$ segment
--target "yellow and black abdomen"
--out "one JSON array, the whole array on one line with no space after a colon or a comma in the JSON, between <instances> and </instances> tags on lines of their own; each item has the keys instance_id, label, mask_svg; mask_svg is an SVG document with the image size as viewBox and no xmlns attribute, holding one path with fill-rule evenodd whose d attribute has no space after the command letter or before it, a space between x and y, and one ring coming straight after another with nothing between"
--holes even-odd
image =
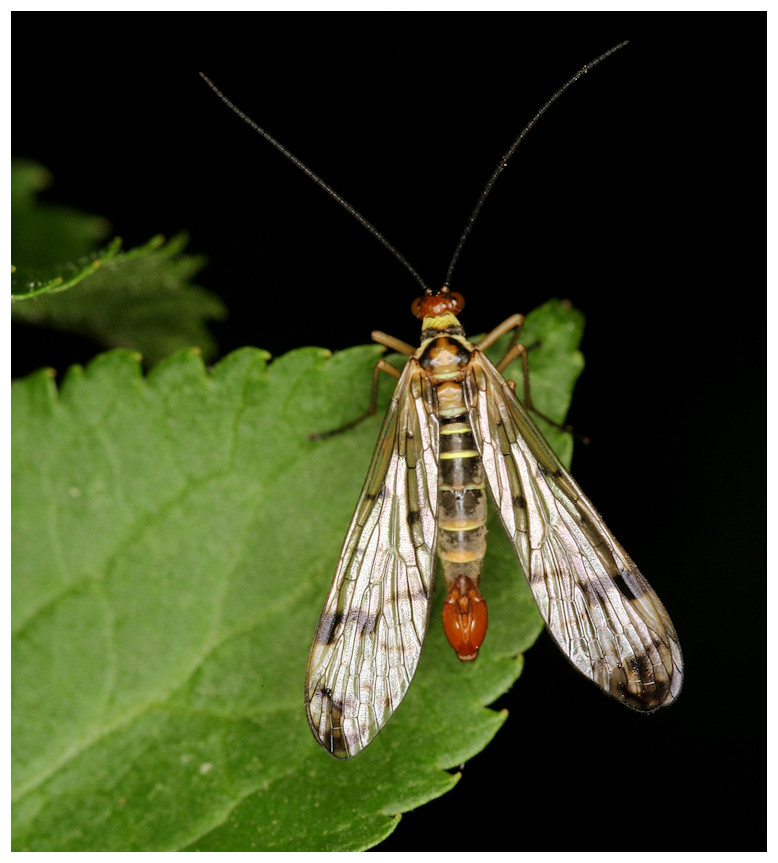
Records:
<instances>
[{"instance_id":1,"label":"yellow and black abdomen","mask_svg":"<svg viewBox=\"0 0 778 863\"><path fill-rule=\"evenodd\" d=\"M484 471L470 423L461 383L470 362L471 353L466 343L450 336L438 336L427 345L420 360L436 389L440 424L437 551L440 558L447 591L443 612L444 632L461 661L474 660L486 633L487 615L485 602L478 589L486 546L486 503Z\"/></svg>"},{"instance_id":2,"label":"yellow and black abdomen","mask_svg":"<svg viewBox=\"0 0 778 863\"><path fill-rule=\"evenodd\" d=\"M450 591L459 576L466 576L477 586L480 580L482 563L486 546L486 500L483 465L475 444L472 431L466 416L447 422L441 420L438 506L438 550L447 587Z\"/></svg>"}]
</instances>

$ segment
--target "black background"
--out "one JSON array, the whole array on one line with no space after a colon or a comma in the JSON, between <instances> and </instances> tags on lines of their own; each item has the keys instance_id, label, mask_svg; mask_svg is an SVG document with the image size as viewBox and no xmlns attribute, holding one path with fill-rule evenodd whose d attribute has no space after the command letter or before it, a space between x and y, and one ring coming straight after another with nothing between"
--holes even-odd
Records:
<instances>
[{"instance_id":1,"label":"black background","mask_svg":"<svg viewBox=\"0 0 778 863\"><path fill-rule=\"evenodd\" d=\"M668 606L684 646L688 682L676 706L646 718L609 701L570 668L545 634L528 655L522 682L497 704L511 713L491 747L467 764L455 791L408 815L379 850L759 850L765 838L764 189L765 18L764 14L306 13L249 14L15 14L13 37L13 153L42 161L56 178L46 198L109 217L129 248L155 234L189 230L192 250L211 259L198 281L224 298L232 316L216 328L222 354L247 343L279 353L307 343L336 349L367 341L374 327L415 342L418 326L407 310L418 289L406 272L345 212L221 105L196 75L200 70L371 220L433 285L441 281L456 239L486 179L519 130L553 91L586 62L627 37L631 44L584 77L539 121L498 183L465 249L453 284L469 301L463 322L472 334L555 296L571 299L586 315L585 368L570 419L593 443L576 451L573 473ZM89 343L17 328L13 332L14 375L86 361L98 350Z\"/></svg>"}]
</instances>

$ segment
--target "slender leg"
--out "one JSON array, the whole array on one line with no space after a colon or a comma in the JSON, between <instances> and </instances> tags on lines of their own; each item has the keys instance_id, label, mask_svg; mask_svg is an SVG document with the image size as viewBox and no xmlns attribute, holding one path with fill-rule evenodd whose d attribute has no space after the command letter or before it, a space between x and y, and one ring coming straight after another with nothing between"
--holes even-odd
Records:
<instances>
[{"instance_id":1,"label":"slender leg","mask_svg":"<svg viewBox=\"0 0 778 863\"><path fill-rule=\"evenodd\" d=\"M372 331L371 338L376 342L394 350L399 353L409 356L415 352L416 348L392 336L380 331Z\"/></svg>"},{"instance_id":2,"label":"slender leg","mask_svg":"<svg viewBox=\"0 0 778 863\"><path fill-rule=\"evenodd\" d=\"M319 440L334 436L353 428L369 417L376 413L378 382L379 376L382 371L397 379L401 378L401 372L382 358L376 364L373 371L370 402L367 410L356 419L335 429L324 432L312 433L308 435L309 440ZM372 334L373 340L400 353L411 355L415 349L406 343L391 336L375 330Z\"/></svg>"},{"instance_id":3,"label":"slender leg","mask_svg":"<svg viewBox=\"0 0 778 863\"><path fill-rule=\"evenodd\" d=\"M485 350L495 342L503 335L511 330L515 330L513 340L519 339L518 338L525 319L523 315L519 314L515 314L508 318L489 333L478 343L479 349Z\"/></svg>"},{"instance_id":4,"label":"slender leg","mask_svg":"<svg viewBox=\"0 0 778 863\"><path fill-rule=\"evenodd\" d=\"M524 316L517 314L509 318L493 330L478 343L477 347L482 350L488 347L509 331L514 330L511 344L506 353L496 367L501 374L516 358L521 357L524 395L524 404L527 409L559 430L574 434L586 443L588 439L577 434L571 426L558 423L538 410L533 404L531 396L527 348L517 341L524 323ZM516 382L508 379L508 385L515 394L516 388Z\"/></svg>"}]
</instances>

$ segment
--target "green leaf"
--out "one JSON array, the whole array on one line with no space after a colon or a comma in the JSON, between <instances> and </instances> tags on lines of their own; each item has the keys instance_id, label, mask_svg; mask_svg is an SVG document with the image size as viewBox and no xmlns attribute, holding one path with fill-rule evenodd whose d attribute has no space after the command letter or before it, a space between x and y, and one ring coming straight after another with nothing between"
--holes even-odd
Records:
<instances>
[{"instance_id":1,"label":"green leaf","mask_svg":"<svg viewBox=\"0 0 778 863\"><path fill-rule=\"evenodd\" d=\"M307 435L351 420L368 398L372 368L381 349L365 345L332 356L318 348L300 348L266 365L267 353L256 349L237 350L207 374L196 351L181 351L142 377L137 355L119 350L99 356L86 369L72 368L58 393L49 372L38 372L13 386L13 847L18 850L355 850L373 847L393 830L402 813L444 793L459 779L448 772L485 747L506 717L485 708L512 685L542 624L508 541L493 521L483 583L490 607L490 631L477 663L460 664L446 643L439 623L440 595L415 682L392 720L365 752L348 763L334 761L314 741L307 726L301 694L308 647L381 423L375 416L349 432L312 443ZM582 361L575 348L582 326L580 314L554 301L529 318L526 331L537 344L530 354L535 402L548 413L567 401Z\"/></svg>"},{"instance_id":2,"label":"green leaf","mask_svg":"<svg viewBox=\"0 0 778 863\"><path fill-rule=\"evenodd\" d=\"M37 203L37 194L51 185L52 176L42 165L26 160L13 160L11 167L11 217L12 221L11 258L17 272L26 273L29 281L42 282L52 281L62 274L58 271L64 262L77 260L92 254L97 246L105 241L110 231L109 220L59 205ZM24 282L19 282L16 289L21 293Z\"/></svg>"},{"instance_id":3,"label":"green leaf","mask_svg":"<svg viewBox=\"0 0 778 863\"><path fill-rule=\"evenodd\" d=\"M107 221L69 209L35 203L35 192L48 184L48 172L34 163L15 163L13 172L12 215L13 232L12 253L15 268L12 278L12 319L90 337L104 347L126 347L140 350L147 364L151 365L181 348L197 345L208 360L216 355L216 346L205 321L225 317L225 308L217 297L189 282L204 265L204 257L182 255L187 239L182 233L166 244L161 236L154 237L145 245L122 254L118 237L101 250L95 250L95 241L106 234Z\"/></svg>"}]
</instances>

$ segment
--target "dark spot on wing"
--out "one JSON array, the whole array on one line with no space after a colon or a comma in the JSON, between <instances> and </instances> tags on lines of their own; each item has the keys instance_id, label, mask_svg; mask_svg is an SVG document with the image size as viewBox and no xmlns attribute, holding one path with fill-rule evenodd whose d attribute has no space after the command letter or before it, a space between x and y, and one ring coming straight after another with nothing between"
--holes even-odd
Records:
<instances>
[{"instance_id":1,"label":"dark spot on wing","mask_svg":"<svg viewBox=\"0 0 778 863\"><path fill-rule=\"evenodd\" d=\"M628 676L631 679L635 677L642 678L641 669L641 664L639 660L639 657L631 656L623 663L628 672Z\"/></svg>"},{"instance_id":2,"label":"dark spot on wing","mask_svg":"<svg viewBox=\"0 0 778 863\"><path fill-rule=\"evenodd\" d=\"M644 594L644 591L636 580L632 577L631 573L625 571L621 571L613 578L613 582L622 595L630 601L638 598Z\"/></svg>"},{"instance_id":3,"label":"dark spot on wing","mask_svg":"<svg viewBox=\"0 0 778 863\"><path fill-rule=\"evenodd\" d=\"M541 477L551 476L558 477L562 475L558 468L553 469L549 469L545 467L542 463L536 462L537 469L538 473Z\"/></svg>"},{"instance_id":4,"label":"dark spot on wing","mask_svg":"<svg viewBox=\"0 0 778 863\"><path fill-rule=\"evenodd\" d=\"M594 587L589 580L585 578L581 578L577 583L584 595L587 603L590 608L594 608L601 605L602 603L601 599Z\"/></svg>"},{"instance_id":5,"label":"dark spot on wing","mask_svg":"<svg viewBox=\"0 0 778 863\"><path fill-rule=\"evenodd\" d=\"M327 687L320 687L315 691L312 701L318 699L321 704L321 719L320 724L314 724L309 713L309 723L314 735L328 752L336 758L345 759L349 757L345 738L343 725L344 703L340 700L334 697L331 689Z\"/></svg>"},{"instance_id":6,"label":"dark spot on wing","mask_svg":"<svg viewBox=\"0 0 778 863\"><path fill-rule=\"evenodd\" d=\"M343 705L341 701L332 698L329 692L331 704L330 711L329 738L325 743L326 747L333 756L340 758L347 758L347 753L343 731Z\"/></svg>"},{"instance_id":7,"label":"dark spot on wing","mask_svg":"<svg viewBox=\"0 0 778 863\"><path fill-rule=\"evenodd\" d=\"M371 501L383 500L387 494L387 489L386 485L382 485L378 492L374 493L367 492L364 499Z\"/></svg>"},{"instance_id":8,"label":"dark spot on wing","mask_svg":"<svg viewBox=\"0 0 778 863\"><path fill-rule=\"evenodd\" d=\"M336 635L341 633L349 624L356 624L357 636L361 637L365 634L371 634L375 631L377 624L377 616L360 610L351 610L345 616L341 613L331 614L322 614L317 629L315 639L318 644L331 644L335 641Z\"/></svg>"},{"instance_id":9,"label":"dark spot on wing","mask_svg":"<svg viewBox=\"0 0 778 863\"><path fill-rule=\"evenodd\" d=\"M315 637L315 641L321 644L330 644L334 639L334 634L342 618L341 613L333 614L323 613L320 618Z\"/></svg>"},{"instance_id":10,"label":"dark spot on wing","mask_svg":"<svg viewBox=\"0 0 778 863\"><path fill-rule=\"evenodd\" d=\"M583 533L594 549L600 550L603 546L603 540L601 532L596 523L594 523L587 512L577 509L577 521ZM607 559L606 566L609 566L613 559L612 553L603 549L602 554L598 551L601 557L607 553Z\"/></svg>"},{"instance_id":11,"label":"dark spot on wing","mask_svg":"<svg viewBox=\"0 0 778 863\"><path fill-rule=\"evenodd\" d=\"M422 601L427 601L429 598L429 592L420 587L418 590L411 594L412 601L418 603Z\"/></svg>"},{"instance_id":12,"label":"dark spot on wing","mask_svg":"<svg viewBox=\"0 0 778 863\"><path fill-rule=\"evenodd\" d=\"M670 694L671 686L671 679L666 680L662 679L655 682L655 686L654 699L656 703L656 707L662 706Z\"/></svg>"},{"instance_id":13,"label":"dark spot on wing","mask_svg":"<svg viewBox=\"0 0 778 863\"><path fill-rule=\"evenodd\" d=\"M670 649L669 639L667 642L659 636L653 636L652 639L652 644L657 653L661 656L662 652Z\"/></svg>"},{"instance_id":14,"label":"dark spot on wing","mask_svg":"<svg viewBox=\"0 0 778 863\"><path fill-rule=\"evenodd\" d=\"M670 687L667 681L657 681L656 683L646 687L638 693L629 692L624 686L620 686L621 691L620 697L624 704L632 709L644 712L652 712L663 706L670 692Z\"/></svg>"},{"instance_id":15,"label":"dark spot on wing","mask_svg":"<svg viewBox=\"0 0 778 863\"><path fill-rule=\"evenodd\" d=\"M360 610L354 610L348 612L345 617L344 628L352 624L356 623L357 633L358 637L375 632L377 621L377 616Z\"/></svg>"}]
</instances>

